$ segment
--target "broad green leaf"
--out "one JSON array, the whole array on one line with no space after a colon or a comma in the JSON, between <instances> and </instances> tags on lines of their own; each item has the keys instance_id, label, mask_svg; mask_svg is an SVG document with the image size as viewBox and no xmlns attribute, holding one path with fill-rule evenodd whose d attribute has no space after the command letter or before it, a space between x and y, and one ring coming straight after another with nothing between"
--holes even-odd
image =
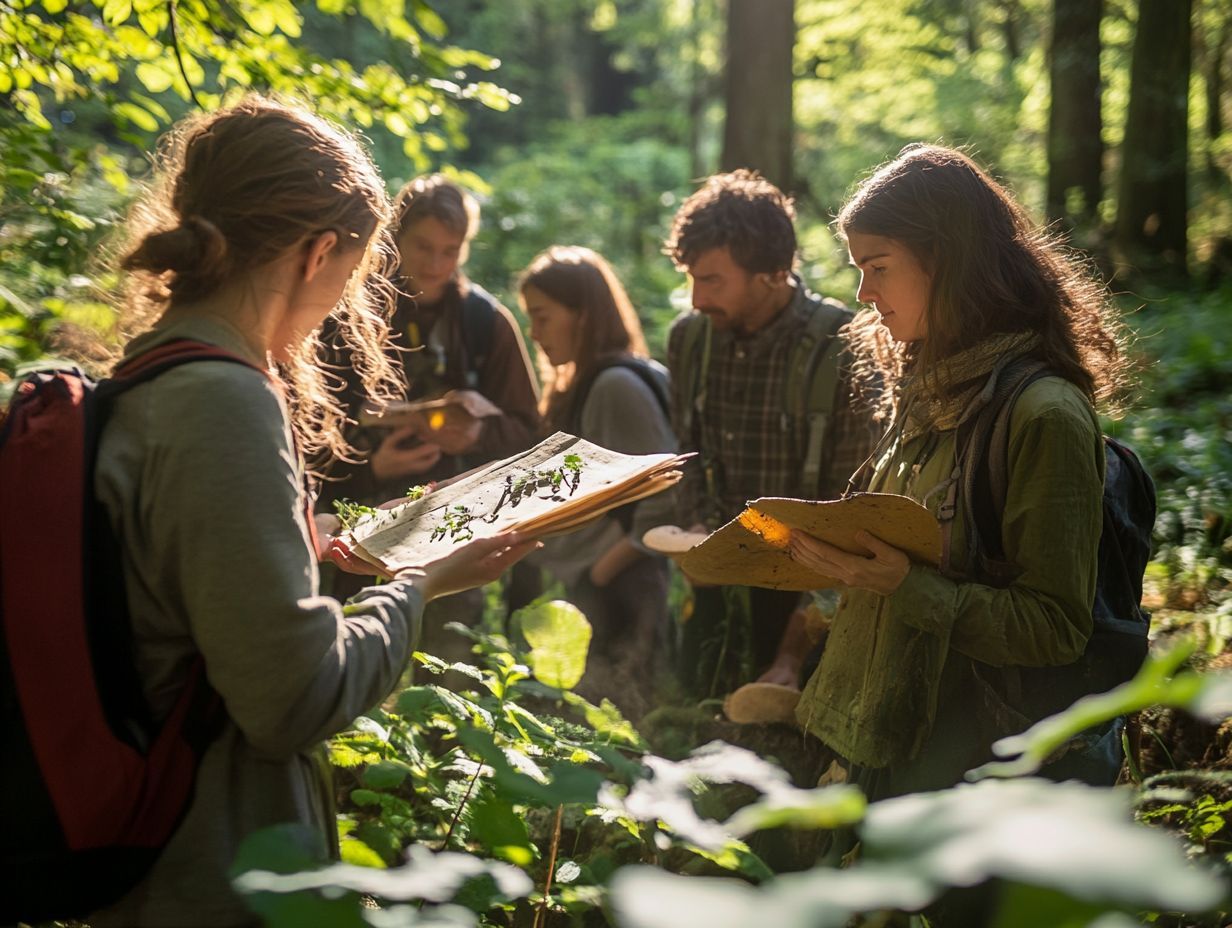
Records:
<instances>
[{"instance_id":1,"label":"broad green leaf","mask_svg":"<svg viewBox=\"0 0 1232 928\"><path fill-rule=\"evenodd\" d=\"M277 26L277 18L273 8L274 4L268 3L255 3L248 6L245 13L245 18L248 24L254 31L263 36L269 36L274 32Z\"/></svg>"},{"instance_id":2,"label":"broad green leaf","mask_svg":"<svg viewBox=\"0 0 1232 928\"><path fill-rule=\"evenodd\" d=\"M174 78L172 73L165 65L144 62L137 65L135 73L138 79L151 93L161 93L171 88Z\"/></svg>"},{"instance_id":3,"label":"broad green leaf","mask_svg":"<svg viewBox=\"0 0 1232 928\"><path fill-rule=\"evenodd\" d=\"M1134 679L1108 692L1084 697L1062 712L1038 722L1022 734L1003 739L993 746L997 755L1017 759L988 763L968 773L968 779L1020 776L1036 772L1051 754L1082 732L1115 718L1157 705L1186 709L1213 721L1232 715L1232 672L1201 674L1178 670L1197 648L1196 638L1188 637L1161 654L1150 656Z\"/></svg>"},{"instance_id":4,"label":"broad green leaf","mask_svg":"<svg viewBox=\"0 0 1232 928\"><path fill-rule=\"evenodd\" d=\"M493 786L498 795L509 800L547 806L574 803L594 803L604 779L599 772L568 762L554 764L548 768L545 781L514 768L506 748L497 745L490 732L459 728L457 735L459 740L493 770Z\"/></svg>"},{"instance_id":5,"label":"broad green leaf","mask_svg":"<svg viewBox=\"0 0 1232 928\"><path fill-rule=\"evenodd\" d=\"M603 698L600 705L596 706L578 694L567 691L563 696L566 703L582 710L587 723L600 735L609 740L620 742L635 747L644 747L644 743L640 735L629 721L623 717L618 708L608 698Z\"/></svg>"},{"instance_id":6,"label":"broad green leaf","mask_svg":"<svg viewBox=\"0 0 1232 928\"><path fill-rule=\"evenodd\" d=\"M530 866L536 855L525 821L515 811L512 805L499 799L486 789L484 794L478 802L472 800L467 811L470 839L477 842L495 857L523 868Z\"/></svg>"},{"instance_id":7,"label":"broad green leaf","mask_svg":"<svg viewBox=\"0 0 1232 928\"><path fill-rule=\"evenodd\" d=\"M384 869L386 864L379 854L361 840L347 835L341 839L339 844L341 860L345 863L361 867Z\"/></svg>"},{"instance_id":8,"label":"broad green leaf","mask_svg":"<svg viewBox=\"0 0 1232 928\"><path fill-rule=\"evenodd\" d=\"M361 780L366 787L377 790L387 790L394 789L400 785L410 773L410 769L407 764L399 760L383 760L366 768L361 775Z\"/></svg>"},{"instance_id":9,"label":"broad green leaf","mask_svg":"<svg viewBox=\"0 0 1232 928\"><path fill-rule=\"evenodd\" d=\"M111 25L118 25L126 21L132 13L132 5L131 0L106 0L102 8L102 14L104 21Z\"/></svg>"},{"instance_id":10,"label":"broad green leaf","mask_svg":"<svg viewBox=\"0 0 1232 928\"><path fill-rule=\"evenodd\" d=\"M1084 901L1146 908L1203 911L1220 903L1224 886L1214 875L1187 861L1178 845L1168 835L1132 821L1128 795L1121 791L1033 779L1003 781L989 780L940 792L900 797L871 805L860 831L865 853L870 859L900 862L940 886L967 886L992 877L1053 889Z\"/></svg>"},{"instance_id":11,"label":"broad green leaf","mask_svg":"<svg viewBox=\"0 0 1232 928\"><path fill-rule=\"evenodd\" d=\"M812 829L834 829L858 823L863 817L868 804L859 789L853 786L831 786L807 790L776 790L754 803L741 809L725 822L727 829L733 834L743 836L762 829L785 827Z\"/></svg>"},{"instance_id":12,"label":"broad green leaf","mask_svg":"<svg viewBox=\"0 0 1232 928\"><path fill-rule=\"evenodd\" d=\"M430 902L449 902L471 880L484 877L491 879L499 893L506 899L521 898L529 894L533 886L527 874L507 864L485 860L466 854L451 852L435 854L419 846L411 845L408 864L401 867L379 870L341 863L317 870L291 874L280 874L262 870L252 870L242 874L232 882L244 894L264 892L295 893L307 891L344 891L368 895L395 902L422 900Z\"/></svg>"},{"instance_id":13,"label":"broad green leaf","mask_svg":"<svg viewBox=\"0 0 1232 928\"><path fill-rule=\"evenodd\" d=\"M370 820L360 823L354 832L354 836L363 842L375 851L388 863L394 863L399 860L402 848L402 843L397 834L389 827L377 820Z\"/></svg>"},{"instance_id":14,"label":"broad green leaf","mask_svg":"<svg viewBox=\"0 0 1232 928\"><path fill-rule=\"evenodd\" d=\"M528 662L537 679L549 686L568 691L580 681L585 670L587 654L592 632L590 624L576 606L564 601L557 600L528 607L516 613L523 634L531 648Z\"/></svg>"},{"instance_id":15,"label":"broad green leaf","mask_svg":"<svg viewBox=\"0 0 1232 928\"><path fill-rule=\"evenodd\" d=\"M159 127L158 121L146 110L131 102L120 102L113 107L114 113L146 132L156 132Z\"/></svg>"},{"instance_id":16,"label":"broad green leaf","mask_svg":"<svg viewBox=\"0 0 1232 928\"><path fill-rule=\"evenodd\" d=\"M313 829L301 824L287 824L267 827L252 833L241 844L231 873L235 874L254 869L275 873L293 873L318 866L323 862L324 850L321 837Z\"/></svg>"}]
</instances>

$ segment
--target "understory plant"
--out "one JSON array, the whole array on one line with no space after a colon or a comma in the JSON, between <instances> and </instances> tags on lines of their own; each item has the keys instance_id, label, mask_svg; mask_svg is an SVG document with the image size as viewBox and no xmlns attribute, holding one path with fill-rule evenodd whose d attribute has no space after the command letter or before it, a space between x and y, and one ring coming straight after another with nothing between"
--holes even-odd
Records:
<instances>
[{"instance_id":1,"label":"understory plant","mask_svg":"<svg viewBox=\"0 0 1232 928\"><path fill-rule=\"evenodd\" d=\"M1231 865L1209 830L1226 811L1184 784L1151 782L1109 790L1033 777L1045 758L1080 731L1149 704L1181 706L1208 719L1232 714L1232 674L1195 674L1181 668L1191 644L1152 659L1135 680L1108 694L1089 698L998 747L1005 760L971 773L972 784L869 804L852 785L798 788L780 767L742 748L713 741L678 762L655 756L610 702L594 705L571 690L581 678L591 631L583 616L569 604L551 601L522 610L509 637L473 633L476 663L450 665L418 652L416 673L459 673L470 684L455 692L427 679L407 687L330 742L330 756L345 787L339 826L343 863L314 868L290 854L295 835L259 833L242 852L236 883L270 926L620 925L624 928L743 928L755 924L830 926L886 924L892 913L919 913L969 886L993 886L989 925L1130 925L1146 910L1166 924L1166 913L1198 913L1190 924L1220 924ZM856 827L863 851L851 866L777 875L745 843L755 832L782 827L816 830ZM1138 820L1171 821L1181 824L1171 832Z\"/></svg>"}]
</instances>

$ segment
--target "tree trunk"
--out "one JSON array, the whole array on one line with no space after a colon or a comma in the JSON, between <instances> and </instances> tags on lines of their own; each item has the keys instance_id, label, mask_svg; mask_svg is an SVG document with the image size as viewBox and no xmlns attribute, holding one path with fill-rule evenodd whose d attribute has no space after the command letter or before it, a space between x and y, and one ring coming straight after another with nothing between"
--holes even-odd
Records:
<instances>
[{"instance_id":1,"label":"tree trunk","mask_svg":"<svg viewBox=\"0 0 1232 928\"><path fill-rule=\"evenodd\" d=\"M1052 37L1049 51L1051 92L1048 138L1047 216L1064 221L1071 228L1090 225L1095 218L1102 195L1101 173L1103 156L1100 66L1100 27L1103 11L1103 0L1054 0Z\"/></svg>"},{"instance_id":2,"label":"tree trunk","mask_svg":"<svg viewBox=\"0 0 1232 928\"><path fill-rule=\"evenodd\" d=\"M1133 48L1129 105L1122 148L1116 242L1122 256L1147 271L1164 269L1186 272L1187 216L1188 97L1191 59L1191 24L1192 0L1140 0L1138 21Z\"/></svg>"},{"instance_id":3,"label":"tree trunk","mask_svg":"<svg viewBox=\"0 0 1232 928\"><path fill-rule=\"evenodd\" d=\"M1215 142L1223 133L1223 58L1227 54L1228 39L1232 38L1232 22L1224 20L1217 34L1206 47L1206 142Z\"/></svg>"},{"instance_id":4,"label":"tree trunk","mask_svg":"<svg viewBox=\"0 0 1232 928\"><path fill-rule=\"evenodd\" d=\"M724 171L743 167L757 170L782 189L789 190L792 183L792 145L793 119L792 104L794 25L794 0L728 0L725 90L726 118L721 162Z\"/></svg>"}]
</instances>

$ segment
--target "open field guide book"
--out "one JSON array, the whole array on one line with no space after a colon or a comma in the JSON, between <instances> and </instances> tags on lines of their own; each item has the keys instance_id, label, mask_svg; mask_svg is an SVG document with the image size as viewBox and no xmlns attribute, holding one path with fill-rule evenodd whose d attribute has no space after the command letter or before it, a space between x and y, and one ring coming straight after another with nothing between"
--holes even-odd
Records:
<instances>
[{"instance_id":1,"label":"open field guide book","mask_svg":"<svg viewBox=\"0 0 1232 928\"><path fill-rule=\"evenodd\" d=\"M487 466L392 509L367 510L345 521L342 539L356 556L371 564L379 572L389 575L402 568L426 564L448 554L452 546L467 540L514 531L538 538L574 530L611 510L664 491L681 479L680 465L688 456L667 453L635 456L617 453L560 431L525 452Z\"/></svg>"}]
</instances>

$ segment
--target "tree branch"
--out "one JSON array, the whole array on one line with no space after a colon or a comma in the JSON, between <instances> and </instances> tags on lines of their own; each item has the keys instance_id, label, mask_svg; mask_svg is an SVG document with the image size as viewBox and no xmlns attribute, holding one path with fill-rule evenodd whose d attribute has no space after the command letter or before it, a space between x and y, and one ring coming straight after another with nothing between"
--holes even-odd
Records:
<instances>
[{"instance_id":1,"label":"tree branch","mask_svg":"<svg viewBox=\"0 0 1232 928\"><path fill-rule=\"evenodd\" d=\"M180 45L177 26L177 0L168 0L169 23L172 45L180 72L193 102L199 109L203 107L187 74Z\"/></svg>"}]
</instances>

